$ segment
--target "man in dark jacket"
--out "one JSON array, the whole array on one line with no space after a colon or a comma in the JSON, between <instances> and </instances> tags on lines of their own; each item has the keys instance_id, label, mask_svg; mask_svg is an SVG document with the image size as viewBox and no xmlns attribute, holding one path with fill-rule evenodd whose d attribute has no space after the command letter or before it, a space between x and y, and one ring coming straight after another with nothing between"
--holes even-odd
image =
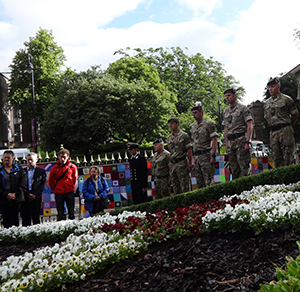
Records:
<instances>
[{"instance_id":1,"label":"man in dark jacket","mask_svg":"<svg viewBox=\"0 0 300 292\"><path fill-rule=\"evenodd\" d=\"M133 201L134 204L139 204L143 202L147 202L148 173L147 166L147 162L144 156L141 155L138 151L138 145L139 144L130 142L127 146L128 146L128 150L131 156L130 161L131 181L131 185Z\"/></svg>"},{"instance_id":2,"label":"man in dark jacket","mask_svg":"<svg viewBox=\"0 0 300 292\"><path fill-rule=\"evenodd\" d=\"M45 187L47 177L45 169L40 167L36 166L38 160L37 153L31 152L26 155L28 165L25 169L27 180L27 188L25 192L25 201L22 203L21 208L22 226L31 226L31 219L34 225L40 223L40 214L42 197L42 193Z\"/></svg>"},{"instance_id":3,"label":"man in dark jacket","mask_svg":"<svg viewBox=\"0 0 300 292\"><path fill-rule=\"evenodd\" d=\"M69 219L75 219L74 211L75 205L75 188L78 178L78 173L76 165L69 161L70 152L66 149L61 149L58 154L58 160L56 164L51 168L49 176L49 185L55 195L56 206L58 214L57 219L58 221L67 219L64 213L64 202L66 202L68 213Z\"/></svg>"},{"instance_id":4,"label":"man in dark jacket","mask_svg":"<svg viewBox=\"0 0 300 292\"><path fill-rule=\"evenodd\" d=\"M25 201L24 200L24 191L26 188L26 183L25 174L22 167L17 165L13 164L14 156L14 152L11 150L6 150L3 154L3 166L0 167L0 204L2 212L3 221L3 225L6 229L14 225L19 227L19 213L21 202Z\"/></svg>"}]
</instances>

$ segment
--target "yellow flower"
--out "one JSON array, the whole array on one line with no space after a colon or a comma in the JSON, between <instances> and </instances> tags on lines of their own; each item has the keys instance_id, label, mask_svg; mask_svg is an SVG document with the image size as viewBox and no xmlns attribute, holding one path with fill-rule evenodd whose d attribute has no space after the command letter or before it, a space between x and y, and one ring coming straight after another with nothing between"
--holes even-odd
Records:
<instances>
[{"instance_id":1,"label":"yellow flower","mask_svg":"<svg viewBox=\"0 0 300 292\"><path fill-rule=\"evenodd\" d=\"M39 287L43 287L44 281L41 279L37 279L37 284Z\"/></svg>"},{"instance_id":2,"label":"yellow flower","mask_svg":"<svg viewBox=\"0 0 300 292\"><path fill-rule=\"evenodd\" d=\"M22 284L22 288L27 288L29 284L29 283L26 278L24 281L23 279L21 286Z\"/></svg>"},{"instance_id":3,"label":"yellow flower","mask_svg":"<svg viewBox=\"0 0 300 292\"><path fill-rule=\"evenodd\" d=\"M59 268L57 267L55 267L52 272L54 273L52 274L57 274L59 272Z\"/></svg>"}]
</instances>

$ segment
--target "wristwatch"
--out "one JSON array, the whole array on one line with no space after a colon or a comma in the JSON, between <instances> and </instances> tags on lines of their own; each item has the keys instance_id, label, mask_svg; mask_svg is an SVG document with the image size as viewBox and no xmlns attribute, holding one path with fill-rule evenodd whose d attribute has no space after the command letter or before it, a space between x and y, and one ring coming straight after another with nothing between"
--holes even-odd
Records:
<instances>
[{"instance_id":1,"label":"wristwatch","mask_svg":"<svg viewBox=\"0 0 300 292\"><path fill-rule=\"evenodd\" d=\"M214 158L216 157L216 154L214 152L211 156Z\"/></svg>"},{"instance_id":2,"label":"wristwatch","mask_svg":"<svg viewBox=\"0 0 300 292\"><path fill-rule=\"evenodd\" d=\"M246 141L245 144L249 144L251 145L253 144L249 141Z\"/></svg>"}]
</instances>

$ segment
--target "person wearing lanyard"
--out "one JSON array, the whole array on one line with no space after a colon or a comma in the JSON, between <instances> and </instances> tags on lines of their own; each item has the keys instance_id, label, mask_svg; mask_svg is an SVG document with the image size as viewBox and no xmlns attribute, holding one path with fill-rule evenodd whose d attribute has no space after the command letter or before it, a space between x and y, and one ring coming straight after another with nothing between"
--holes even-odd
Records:
<instances>
[{"instance_id":1,"label":"person wearing lanyard","mask_svg":"<svg viewBox=\"0 0 300 292\"><path fill-rule=\"evenodd\" d=\"M25 174L22 167L16 164L13 164L14 156L14 152L11 150L5 150L3 154L3 166L0 167L0 205L2 213L3 222L3 226L6 228L12 227L14 225L19 227L19 213L21 202L25 201L24 200L24 192L26 188L26 183Z\"/></svg>"},{"instance_id":2,"label":"person wearing lanyard","mask_svg":"<svg viewBox=\"0 0 300 292\"><path fill-rule=\"evenodd\" d=\"M37 154L33 152L29 152L26 157L28 166L25 169L27 180L27 188L25 192L25 201L22 203L20 211L21 211L22 222L22 226L30 226L32 222L34 225L40 223L40 214L42 197L42 193L45 187L46 182L46 178L47 178L45 169L37 166L36 164L38 160Z\"/></svg>"},{"instance_id":3,"label":"person wearing lanyard","mask_svg":"<svg viewBox=\"0 0 300 292\"><path fill-rule=\"evenodd\" d=\"M84 199L85 210L89 211L90 215L94 215L104 211L104 207L101 200L108 196L109 190L109 188L105 178L100 175L100 171L98 167L94 166L92 166L89 171L90 175L91 176L84 181L82 191Z\"/></svg>"}]
</instances>

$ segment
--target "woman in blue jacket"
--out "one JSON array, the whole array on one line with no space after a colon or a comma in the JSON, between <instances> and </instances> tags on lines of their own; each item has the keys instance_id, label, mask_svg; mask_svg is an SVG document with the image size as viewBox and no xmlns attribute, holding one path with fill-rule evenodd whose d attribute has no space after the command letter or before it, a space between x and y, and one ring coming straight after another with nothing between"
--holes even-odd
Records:
<instances>
[{"instance_id":1,"label":"woman in blue jacket","mask_svg":"<svg viewBox=\"0 0 300 292\"><path fill-rule=\"evenodd\" d=\"M89 169L90 177L84 181L82 191L85 201L85 208L88 212L89 210L90 215L96 214L104 211L105 206L103 204L104 199L107 197L109 190L106 180L100 175L99 167L93 166Z\"/></svg>"}]
</instances>

